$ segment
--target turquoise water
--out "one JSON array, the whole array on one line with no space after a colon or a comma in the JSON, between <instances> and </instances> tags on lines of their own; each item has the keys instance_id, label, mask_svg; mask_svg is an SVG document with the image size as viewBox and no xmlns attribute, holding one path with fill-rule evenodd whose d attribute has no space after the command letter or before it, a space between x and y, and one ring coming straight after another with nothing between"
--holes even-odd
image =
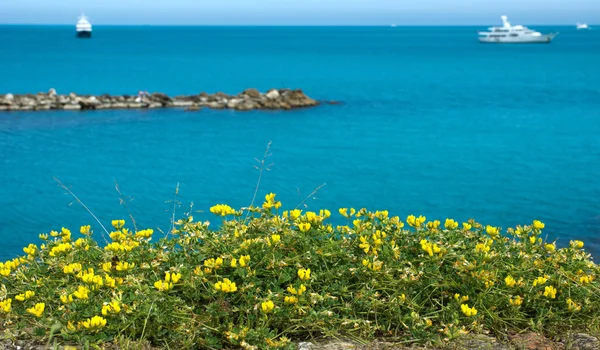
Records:
<instances>
[{"instance_id":1,"label":"turquoise water","mask_svg":"<svg viewBox=\"0 0 600 350\"><path fill-rule=\"evenodd\" d=\"M72 27L0 26L0 70L0 93L27 93L57 88L58 92L134 94L141 90L180 94L221 91L233 94L251 86L264 90L273 87L301 88L313 98L344 101L342 105L326 105L313 109L284 112L254 112L208 111L187 114L181 110L0 113L0 260L15 256L40 233L66 226L74 230L86 223L99 230L92 217L57 185L54 176L70 187L104 223L133 214L139 226L169 229L175 189L179 182L177 217L192 208L205 211L216 202L239 206L250 204L258 176L254 158L260 158L271 140L270 171L264 173L259 193L276 192L287 208L294 208L319 185L326 184L307 204L312 209L352 206L388 210L395 215L424 214L429 218L466 220L472 217L486 223L507 227L537 219L545 221L547 235L565 245L571 239L582 239L595 254L600 248L600 31L579 32L567 27L535 29L562 32L550 45L479 45L475 27L288 27L96 27L92 40L75 40ZM130 200L127 207L120 204L114 181ZM205 213L194 213L194 217L218 221Z\"/></svg>"}]
</instances>

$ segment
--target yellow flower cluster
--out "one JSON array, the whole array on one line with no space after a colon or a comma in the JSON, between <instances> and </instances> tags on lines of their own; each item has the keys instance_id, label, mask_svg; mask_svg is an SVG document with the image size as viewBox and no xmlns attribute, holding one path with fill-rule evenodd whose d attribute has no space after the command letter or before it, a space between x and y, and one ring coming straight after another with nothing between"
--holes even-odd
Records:
<instances>
[{"instance_id":1,"label":"yellow flower cluster","mask_svg":"<svg viewBox=\"0 0 600 350\"><path fill-rule=\"evenodd\" d=\"M26 310L27 312L32 314L36 317L41 317L45 309L45 303L38 303L33 306L34 307L29 308Z\"/></svg>"},{"instance_id":2,"label":"yellow flower cluster","mask_svg":"<svg viewBox=\"0 0 600 350\"><path fill-rule=\"evenodd\" d=\"M140 243L136 241L130 240L125 240L127 241L119 242L113 242L104 247L104 250L110 251L114 253L125 252L130 252L134 249L139 246Z\"/></svg>"},{"instance_id":3,"label":"yellow flower cluster","mask_svg":"<svg viewBox=\"0 0 600 350\"><path fill-rule=\"evenodd\" d=\"M84 300L89 298L89 294L90 290L87 287L83 286L78 286L77 290L74 293L73 291L73 296L74 296L79 299Z\"/></svg>"},{"instance_id":4,"label":"yellow flower cluster","mask_svg":"<svg viewBox=\"0 0 600 350\"><path fill-rule=\"evenodd\" d=\"M273 302L274 301L269 300L268 301L262 302L261 305L261 309L263 313L267 314L272 312L275 306Z\"/></svg>"},{"instance_id":5,"label":"yellow flower cluster","mask_svg":"<svg viewBox=\"0 0 600 350\"><path fill-rule=\"evenodd\" d=\"M135 266L135 263L132 263L119 261L116 266L116 270L120 272L124 272L132 270Z\"/></svg>"},{"instance_id":6,"label":"yellow flower cluster","mask_svg":"<svg viewBox=\"0 0 600 350\"><path fill-rule=\"evenodd\" d=\"M142 238L146 239L151 238L153 234L153 230L151 229L145 229L147 230L143 230L136 232L135 237L138 238Z\"/></svg>"},{"instance_id":7,"label":"yellow flower cluster","mask_svg":"<svg viewBox=\"0 0 600 350\"><path fill-rule=\"evenodd\" d=\"M570 298L568 298L566 302L567 304L568 310L572 312L576 312L581 311L581 305L580 305L576 303Z\"/></svg>"},{"instance_id":8,"label":"yellow flower cluster","mask_svg":"<svg viewBox=\"0 0 600 350\"><path fill-rule=\"evenodd\" d=\"M469 296L468 295L462 296L460 294L456 293L454 296L454 299L459 302L462 303L463 303L469 300Z\"/></svg>"},{"instance_id":9,"label":"yellow flower cluster","mask_svg":"<svg viewBox=\"0 0 600 350\"><path fill-rule=\"evenodd\" d=\"M426 217L424 216L419 216L418 218L413 215L409 215L407 218L406 222L407 222L409 226L416 228L417 228L421 227L426 220Z\"/></svg>"},{"instance_id":10,"label":"yellow flower cluster","mask_svg":"<svg viewBox=\"0 0 600 350\"><path fill-rule=\"evenodd\" d=\"M513 287L517 284L517 281L510 275L505 278L505 283L507 286L512 288Z\"/></svg>"},{"instance_id":11,"label":"yellow flower cluster","mask_svg":"<svg viewBox=\"0 0 600 350\"><path fill-rule=\"evenodd\" d=\"M1 301L0 302L0 311L4 312L5 313L9 313L12 309L12 299L8 298L10 299L8 299Z\"/></svg>"},{"instance_id":12,"label":"yellow flower cluster","mask_svg":"<svg viewBox=\"0 0 600 350\"><path fill-rule=\"evenodd\" d=\"M547 282L547 278L543 277L537 277L533 282L533 286L536 287L536 286L545 284Z\"/></svg>"},{"instance_id":13,"label":"yellow flower cluster","mask_svg":"<svg viewBox=\"0 0 600 350\"><path fill-rule=\"evenodd\" d=\"M284 303L287 304L295 304L299 301L297 297L293 296L285 296L284 299Z\"/></svg>"},{"instance_id":14,"label":"yellow flower cluster","mask_svg":"<svg viewBox=\"0 0 600 350\"><path fill-rule=\"evenodd\" d=\"M517 306L518 306L522 305L523 301L523 298L521 296L517 296L513 298L511 297L509 300L510 305Z\"/></svg>"},{"instance_id":15,"label":"yellow flower cluster","mask_svg":"<svg viewBox=\"0 0 600 350\"><path fill-rule=\"evenodd\" d=\"M356 212L357 211L353 208L340 208L339 211L340 214L345 217L348 218L353 217ZM350 214L348 214L348 210L350 210Z\"/></svg>"},{"instance_id":16,"label":"yellow flower cluster","mask_svg":"<svg viewBox=\"0 0 600 350\"><path fill-rule=\"evenodd\" d=\"M500 232L499 228L490 226L491 225L487 225L486 228L486 233L495 240L496 239L499 237L500 233Z\"/></svg>"},{"instance_id":17,"label":"yellow flower cluster","mask_svg":"<svg viewBox=\"0 0 600 350\"><path fill-rule=\"evenodd\" d=\"M557 289L552 286L546 286L543 295L548 298L555 299L556 297Z\"/></svg>"},{"instance_id":18,"label":"yellow flower cluster","mask_svg":"<svg viewBox=\"0 0 600 350\"><path fill-rule=\"evenodd\" d=\"M267 238L267 242L268 246L271 246L276 244L280 242L281 240L281 236L277 234L272 234L270 238Z\"/></svg>"},{"instance_id":19,"label":"yellow flower cluster","mask_svg":"<svg viewBox=\"0 0 600 350\"><path fill-rule=\"evenodd\" d=\"M299 226L298 227L301 233L302 231L303 233L308 232L311 228L311 224L309 223L301 223L297 225Z\"/></svg>"},{"instance_id":20,"label":"yellow flower cluster","mask_svg":"<svg viewBox=\"0 0 600 350\"><path fill-rule=\"evenodd\" d=\"M468 317L469 317L477 315L477 311L475 307L469 307L468 304L462 304L461 306L461 310L464 315Z\"/></svg>"},{"instance_id":21,"label":"yellow flower cluster","mask_svg":"<svg viewBox=\"0 0 600 350\"><path fill-rule=\"evenodd\" d=\"M291 285L287 287L287 291L291 294L300 296L307 290L304 284L301 284L299 288L297 289Z\"/></svg>"},{"instance_id":22,"label":"yellow flower cluster","mask_svg":"<svg viewBox=\"0 0 600 350\"><path fill-rule=\"evenodd\" d=\"M58 245L54 246L51 250L49 254L51 257L55 257L62 254L65 254L72 250L72 245L69 243L59 243Z\"/></svg>"},{"instance_id":23,"label":"yellow flower cluster","mask_svg":"<svg viewBox=\"0 0 600 350\"><path fill-rule=\"evenodd\" d=\"M442 251L440 247L436 244L423 239L420 242L421 247L423 251L427 252L429 256L434 256L434 254L442 254Z\"/></svg>"},{"instance_id":24,"label":"yellow flower cluster","mask_svg":"<svg viewBox=\"0 0 600 350\"><path fill-rule=\"evenodd\" d=\"M107 320L100 316L95 316L90 319L85 320L80 322L80 325L86 329L91 330L98 330L106 326L107 322Z\"/></svg>"},{"instance_id":25,"label":"yellow flower cluster","mask_svg":"<svg viewBox=\"0 0 600 350\"><path fill-rule=\"evenodd\" d=\"M118 230L124 227L125 223L125 220L121 220L123 219L119 220L112 220L112 222L111 223L114 228Z\"/></svg>"},{"instance_id":26,"label":"yellow flower cluster","mask_svg":"<svg viewBox=\"0 0 600 350\"><path fill-rule=\"evenodd\" d=\"M362 262L363 266L364 266L373 271L378 271L382 269L383 263L384 262L376 260L372 262L371 263L368 259L364 259Z\"/></svg>"},{"instance_id":27,"label":"yellow flower cluster","mask_svg":"<svg viewBox=\"0 0 600 350\"><path fill-rule=\"evenodd\" d=\"M302 280L309 280L311 277L311 270L309 269L299 269L297 273L297 274L301 281Z\"/></svg>"},{"instance_id":28,"label":"yellow flower cluster","mask_svg":"<svg viewBox=\"0 0 600 350\"><path fill-rule=\"evenodd\" d=\"M82 265L79 263L71 263L73 264L69 264L63 267L63 273L68 274L74 274L81 271L82 269Z\"/></svg>"},{"instance_id":29,"label":"yellow flower cluster","mask_svg":"<svg viewBox=\"0 0 600 350\"><path fill-rule=\"evenodd\" d=\"M29 257L33 257L36 255L38 247L34 244L29 244L28 246L23 248L23 250Z\"/></svg>"},{"instance_id":30,"label":"yellow flower cluster","mask_svg":"<svg viewBox=\"0 0 600 350\"><path fill-rule=\"evenodd\" d=\"M478 253L488 253L491 249L491 245L493 244L493 240L486 240L486 242L484 243L478 243L476 244L475 251Z\"/></svg>"},{"instance_id":31,"label":"yellow flower cluster","mask_svg":"<svg viewBox=\"0 0 600 350\"><path fill-rule=\"evenodd\" d=\"M276 195L274 193L270 193L265 196L265 201L262 206L263 208L268 210L273 208L278 209L281 207L282 203L279 201L275 201L275 199Z\"/></svg>"},{"instance_id":32,"label":"yellow flower cluster","mask_svg":"<svg viewBox=\"0 0 600 350\"><path fill-rule=\"evenodd\" d=\"M102 276L98 275L96 275L94 270L93 268L89 268L85 271L81 271L75 276L80 279L85 283L89 285L91 285L95 287L100 287L104 285Z\"/></svg>"},{"instance_id":33,"label":"yellow flower cluster","mask_svg":"<svg viewBox=\"0 0 600 350\"><path fill-rule=\"evenodd\" d=\"M215 283L214 287L215 289L224 293L232 293L237 291L237 287L235 282L230 281L230 280L226 278L221 281Z\"/></svg>"},{"instance_id":34,"label":"yellow flower cluster","mask_svg":"<svg viewBox=\"0 0 600 350\"><path fill-rule=\"evenodd\" d=\"M580 249L584 247L584 242L578 240L570 241L570 247L574 249Z\"/></svg>"},{"instance_id":35,"label":"yellow flower cluster","mask_svg":"<svg viewBox=\"0 0 600 350\"><path fill-rule=\"evenodd\" d=\"M427 229L434 231L438 230L438 229L441 224L442 223L438 220L433 220L435 221L428 222L426 225Z\"/></svg>"},{"instance_id":36,"label":"yellow flower cluster","mask_svg":"<svg viewBox=\"0 0 600 350\"><path fill-rule=\"evenodd\" d=\"M445 222L445 228L449 230L452 230L457 228L459 224L455 220L447 218Z\"/></svg>"},{"instance_id":37,"label":"yellow flower cluster","mask_svg":"<svg viewBox=\"0 0 600 350\"><path fill-rule=\"evenodd\" d=\"M102 316L106 316L110 314L116 314L120 313L121 309L121 305L118 300L117 300L112 299L110 303L105 303L102 308Z\"/></svg>"},{"instance_id":38,"label":"yellow flower cluster","mask_svg":"<svg viewBox=\"0 0 600 350\"><path fill-rule=\"evenodd\" d=\"M166 272L164 280L159 280L154 283L154 287L160 291L167 291L172 289L175 283L177 283L181 278L181 274L177 273Z\"/></svg>"},{"instance_id":39,"label":"yellow flower cluster","mask_svg":"<svg viewBox=\"0 0 600 350\"><path fill-rule=\"evenodd\" d=\"M220 268L223 264L223 259L220 257L216 258L212 258L205 260L203 264L204 266L204 270L206 273L210 273L214 270L216 270Z\"/></svg>"},{"instance_id":40,"label":"yellow flower cluster","mask_svg":"<svg viewBox=\"0 0 600 350\"><path fill-rule=\"evenodd\" d=\"M26 292L22 294L17 294L19 295L15 296L15 299L19 301L24 301L29 299L36 295L34 291L26 291Z\"/></svg>"},{"instance_id":41,"label":"yellow flower cluster","mask_svg":"<svg viewBox=\"0 0 600 350\"><path fill-rule=\"evenodd\" d=\"M210 212L218 216L220 216L224 217L230 215L235 214L235 210L231 207L227 205L223 204L218 204L210 208Z\"/></svg>"}]
</instances>

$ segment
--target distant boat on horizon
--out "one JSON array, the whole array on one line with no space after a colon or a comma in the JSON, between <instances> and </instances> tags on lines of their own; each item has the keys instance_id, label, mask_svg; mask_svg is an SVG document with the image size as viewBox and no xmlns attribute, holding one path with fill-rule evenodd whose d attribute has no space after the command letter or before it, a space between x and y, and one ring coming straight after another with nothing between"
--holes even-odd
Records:
<instances>
[{"instance_id":1,"label":"distant boat on horizon","mask_svg":"<svg viewBox=\"0 0 600 350\"><path fill-rule=\"evenodd\" d=\"M559 33L542 34L525 26L519 25L514 26L508 21L507 16L501 16L503 26L497 26L489 27L487 32L478 31L479 37L479 41L482 43L550 43Z\"/></svg>"},{"instance_id":2,"label":"distant boat on horizon","mask_svg":"<svg viewBox=\"0 0 600 350\"><path fill-rule=\"evenodd\" d=\"M79 18L79 19L76 25L76 37L79 38L90 38L92 33L92 26L85 15L82 14Z\"/></svg>"},{"instance_id":3,"label":"distant boat on horizon","mask_svg":"<svg viewBox=\"0 0 600 350\"><path fill-rule=\"evenodd\" d=\"M577 29L580 30L590 29L591 28L587 25L589 24L581 23L577 23L576 26Z\"/></svg>"}]
</instances>

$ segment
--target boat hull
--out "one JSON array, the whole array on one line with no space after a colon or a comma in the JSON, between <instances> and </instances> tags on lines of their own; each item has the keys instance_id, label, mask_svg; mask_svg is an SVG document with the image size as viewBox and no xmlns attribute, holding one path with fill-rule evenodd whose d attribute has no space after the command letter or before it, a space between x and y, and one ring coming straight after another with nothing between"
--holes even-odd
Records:
<instances>
[{"instance_id":1,"label":"boat hull","mask_svg":"<svg viewBox=\"0 0 600 350\"><path fill-rule=\"evenodd\" d=\"M551 42L555 38L557 34L546 34L548 35L543 35L536 37L502 37L504 38L483 36L479 38L480 43L507 44L547 44Z\"/></svg>"},{"instance_id":2,"label":"boat hull","mask_svg":"<svg viewBox=\"0 0 600 350\"><path fill-rule=\"evenodd\" d=\"M76 33L76 37L79 38L91 38L92 34L92 32L90 31L77 31Z\"/></svg>"}]
</instances>

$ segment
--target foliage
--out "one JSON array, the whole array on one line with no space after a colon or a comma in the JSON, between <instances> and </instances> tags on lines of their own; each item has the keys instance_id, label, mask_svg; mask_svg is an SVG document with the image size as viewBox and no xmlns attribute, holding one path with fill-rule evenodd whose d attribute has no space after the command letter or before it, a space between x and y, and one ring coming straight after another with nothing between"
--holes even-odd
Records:
<instances>
[{"instance_id":1,"label":"foliage","mask_svg":"<svg viewBox=\"0 0 600 350\"><path fill-rule=\"evenodd\" d=\"M109 242L103 244L94 238L89 226L80 227L81 237L76 239L67 228L41 235L42 245L31 244L23 249L26 255L0 264L0 327L6 337L22 337L24 333L41 340L47 339L55 329L61 341L82 344L106 343L123 339L143 340L159 346L191 348L293 348L292 341L323 335L370 339L377 337L409 341L443 341L471 332L533 329L542 330L560 326L586 327L600 313L599 268L584 250L582 241L572 241L569 247L560 249L540 237L544 224L538 221L502 232L499 228L481 225L471 220L460 225L453 220L427 222L425 217L408 216L405 223L398 217L390 217L387 211L340 209L339 213L347 219L347 225L334 227L326 222L331 212L280 211L281 204L269 193L262 206L237 210L222 204L210 209L223 222L214 230L208 222L195 222L192 217L180 220L167 236L156 239L152 230L130 231L123 220L114 220Z\"/></svg>"}]
</instances>

